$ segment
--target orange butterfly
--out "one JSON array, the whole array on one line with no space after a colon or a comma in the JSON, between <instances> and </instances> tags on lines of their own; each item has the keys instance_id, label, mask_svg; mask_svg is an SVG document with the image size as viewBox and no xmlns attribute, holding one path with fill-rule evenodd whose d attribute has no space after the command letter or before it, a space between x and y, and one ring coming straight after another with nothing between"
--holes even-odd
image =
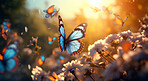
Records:
<instances>
[{"instance_id":1,"label":"orange butterfly","mask_svg":"<svg viewBox=\"0 0 148 81\"><path fill-rule=\"evenodd\" d=\"M56 73L54 72L53 71L52 76L48 76L49 79L53 81L56 81L54 80L58 79L58 77Z\"/></svg>"},{"instance_id":2,"label":"orange butterfly","mask_svg":"<svg viewBox=\"0 0 148 81\"><path fill-rule=\"evenodd\" d=\"M101 9L99 9L95 7L96 8L91 7L91 8L95 13L101 11Z\"/></svg>"},{"instance_id":3,"label":"orange butterfly","mask_svg":"<svg viewBox=\"0 0 148 81\"><path fill-rule=\"evenodd\" d=\"M121 25L124 26L126 21L127 21L129 14L124 21L122 19L119 15L115 14L113 15L116 17L115 24Z\"/></svg>"}]
</instances>

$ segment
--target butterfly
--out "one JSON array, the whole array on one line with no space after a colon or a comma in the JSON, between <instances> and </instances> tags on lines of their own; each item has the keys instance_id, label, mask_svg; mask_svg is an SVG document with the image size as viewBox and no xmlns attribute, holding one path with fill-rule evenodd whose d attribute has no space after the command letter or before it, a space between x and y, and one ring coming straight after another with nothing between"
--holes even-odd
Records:
<instances>
[{"instance_id":1,"label":"butterfly","mask_svg":"<svg viewBox=\"0 0 148 81\"><path fill-rule=\"evenodd\" d=\"M56 41L56 37L51 38L53 37L48 37L48 44L52 45L50 44L52 44L55 39Z\"/></svg>"},{"instance_id":2,"label":"butterfly","mask_svg":"<svg viewBox=\"0 0 148 81\"><path fill-rule=\"evenodd\" d=\"M9 29L9 31L10 33L10 31L9 27L10 29L11 23L8 21L2 23L4 30Z\"/></svg>"},{"instance_id":3,"label":"butterfly","mask_svg":"<svg viewBox=\"0 0 148 81\"><path fill-rule=\"evenodd\" d=\"M3 73L7 71L12 72L14 72L17 68L19 63L18 62L18 58L16 57L18 53L18 46L17 48L18 43L16 42L15 42L11 44L7 47L5 47L0 55L0 73Z\"/></svg>"},{"instance_id":4,"label":"butterfly","mask_svg":"<svg viewBox=\"0 0 148 81\"><path fill-rule=\"evenodd\" d=\"M112 11L112 7L111 6L107 7L104 6L102 7L103 11L106 11L110 14L114 13Z\"/></svg>"},{"instance_id":5,"label":"butterfly","mask_svg":"<svg viewBox=\"0 0 148 81\"><path fill-rule=\"evenodd\" d=\"M58 63L64 63L64 59L66 59L62 56L59 56L60 59L57 60Z\"/></svg>"},{"instance_id":6,"label":"butterfly","mask_svg":"<svg viewBox=\"0 0 148 81\"><path fill-rule=\"evenodd\" d=\"M39 66L43 64L45 61L45 57L43 55L41 56L40 57L37 63L38 63Z\"/></svg>"},{"instance_id":7,"label":"butterfly","mask_svg":"<svg viewBox=\"0 0 148 81\"><path fill-rule=\"evenodd\" d=\"M49 79L53 81L56 81L54 80L58 79L58 75L54 72L53 71L52 76L48 76Z\"/></svg>"},{"instance_id":8,"label":"butterfly","mask_svg":"<svg viewBox=\"0 0 148 81\"><path fill-rule=\"evenodd\" d=\"M119 15L115 14L114 15L116 18L115 22L113 23L124 26L126 21L127 21L129 14L124 21L122 19Z\"/></svg>"},{"instance_id":9,"label":"butterfly","mask_svg":"<svg viewBox=\"0 0 148 81\"><path fill-rule=\"evenodd\" d=\"M99 9L95 7L96 8L91 7L91 8L95 13L101 11L101 9Z\"/></svg>"},{"instance_id":10,"label":"butterfly","mask_svg":"<svg viewBox=\"0 0 148 81\"><path fill-rule=\"evenodd\" d=\"M59 33L60 31L59 38L59 46L61 51L66 50L67 50L68 53L72 55L73 55L77 54L81 52L84 45L82 41L81 43L80 39L84 38L86 35L86 33L87 23L83 23L77 26L72 32L66 40L65 36L66 38L65 33L63 22L61 17L59 15L58 19L59 17Z\"/></svg>"},{"instance_id":11,"label":"butterfly","mask_svg":"<svg viewBox=\"0 0 148 81\"><path fill-rule=\"evenodd\" d=\"M47 13L45 16L47 19L50 15L51 17L52 18L55 14L56 16L59 11L58 9L58 11L53 7L56 5L54 5L50 6L47 10L43 10L43 12Z\"/></svg>"},{"instance_id":12,"label":"butterfly","mask_svg":"<svg viewBox=\"0 0 148 81\"><path fill-rule=\"evenodd\" d=\"M8 32L11 32L10 28L11 24L11 22L10 24L7 20L6 22L3 22L1 26L2 30L1 29L1 34L4 39L7 40Z\"/></svg>"},{"instance_id":13,"label":"butterfly","mask_svg":"<svg viewBox=\"0 0 148 81\"><path fill-rule=\"evenodd\" d=\"M7 34L8 30L6 30L2 29L1 32L2 37L6 40L7 40L8 32Z\"/></svg>"}]
</instances>

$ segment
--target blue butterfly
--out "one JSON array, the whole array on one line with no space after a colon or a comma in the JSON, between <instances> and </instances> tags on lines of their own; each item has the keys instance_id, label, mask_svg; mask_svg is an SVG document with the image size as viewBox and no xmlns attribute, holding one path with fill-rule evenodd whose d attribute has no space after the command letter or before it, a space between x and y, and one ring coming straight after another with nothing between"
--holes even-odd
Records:
<instances>
[{"instance_id":1,"label":"blue butterfly","mask_svg":"<svg viewBox=\"0 0 148 81\"><path fill-rule=\"evenodd\" d=\"M18 51L17 44L19 43L15 42L11 44L7 47L3 49L2 54L0 54L0 73L3 73L7 71L12 72L14 72L18 66L19 62L18 64L18 58L16 57L18 53Z\"/></svg>"},{"instance_id":2,"label":"blue butterfly","mask_svg":"<svg viewBox=\"0 0 148 81\"><path fill-rule=\"evenodd\" d=\"M56 40L56 37L51 38L53 37L48 37L48 44L51 44L49 45L53 44L53 41Z\"/></svg>"},{"instance_id":3,"label":"blue butterfly","mask_svg":"<svg viewBox=\"0 0 148 81\"><path fill-rule=\"evenodd\" d=\"M63 22L61 17L59 15L59 33L60 31L59 38L59 46L61 50L61 51L66 50L67 50L68 53L72 55L73 55L77 54L81 52L84 45L83 42L82 42L78 39L81 39L85 37L86 35L86 33L87 23L83 23L77 26L72 32L66 40L65 36L66 38L65 33Z\"/></svg>"},{"instance_id":4,"label":"blue butterfly","mask_svg":"<svg viewBox=\"0 0 148 81\"><path fill-rule=\"evenodd\" d=\"M62 56L59 56L59 60L58 58L57 63L64 63L64 59L66 59Z\"/></svg>"},{"instance_id":5,"label":"blue butterfly","mask_svg":"<svg viewBox=\"0 0 148 81\"><path fill-rule=\"evenodd\" d=\"M37 63L38 63L39 67L40 66L45 62L45 57L43 55L41 56L40 57Z\"/></svg>"}]
</instances>

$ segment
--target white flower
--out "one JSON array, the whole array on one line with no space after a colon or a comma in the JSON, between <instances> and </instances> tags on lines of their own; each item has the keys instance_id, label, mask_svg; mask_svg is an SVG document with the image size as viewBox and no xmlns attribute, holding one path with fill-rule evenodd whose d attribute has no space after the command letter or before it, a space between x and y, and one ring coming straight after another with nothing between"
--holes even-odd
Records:
<instances>
[{"instance_id":1,"label":"white flower","mask_svg":"<svg viewBox=\"0 0 148 81\"><path fill-rule=\"evenodd\" d=\"M65 76L63 71L62 73L58 74L58 80L60 81L64 81Z\"/></svg>"},{"instance_id":2,"label":"white flower","mask_svg":"<svg viewBox=\"0 0 148 81\"><path fill-rule=\"evenodd\" d=\"M93 45L89 45L88 50L89 51L88 54L89 55L93 57L96 52L101 52L101 50L107 50L107 49L109 45L107 43L106 44L104 40L100 40L96 41Z\"/></svg>"},{"instance_id":3,"label":"white flower","mask_svg":"<svg viewBox=\"0 0 148 81\"><path fill-rule=\"evenodd\" d=\"M37 67L33 68L31 78L32 76L32 80L42 81L45 80L43 81L48 81L49 80L47 76L49 75L49 71L48 73L44 71L43 70L41 67L35 66Z\"/></svg>"},{"instance_id":4,"label":"white flower","mask_svg":"<svg viewBox=\"0 0 148 81\"><path fill-rule=\"evenodd\" d=\"M61 69L66 73L68 73L70 70L78 68L78 69L82 67L84 65L82 64L81 63L81 62L77 60L72 60L72 61L62 65L65 67Z\"/></svg>"},{"instance_id":5,"label":"white flower","mask_svg":"<svg viewBox=\"0 0 148 81\"><path fill-rule=\"evenodd\" d=\"M132 35L132 33L129 29L128 31L124 31L120 33L117 33L123 37L128 37Z\"/></svg>"},{"instance_id":6,"label":"white flower","mask_svg":"<svg viewBox=\"0 0 148 81\"><path fill-rule=\"evenodd\" d=\"M114 39L114 41L121 38L120 37L118 34L117 34L111 34L109 35L104 39L106 43L110 44Z\"/></svg>"}]
</instances>

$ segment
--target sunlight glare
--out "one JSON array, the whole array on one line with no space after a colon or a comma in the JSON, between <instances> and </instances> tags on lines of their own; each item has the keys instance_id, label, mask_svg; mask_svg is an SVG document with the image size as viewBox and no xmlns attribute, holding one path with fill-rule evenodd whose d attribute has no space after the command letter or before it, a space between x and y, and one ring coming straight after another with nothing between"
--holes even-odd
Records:
<instances>
[{"instance_id":1,"label":"sunlight glare","mask_svg":"<svg viewBox=\"0 0 148 81\"><path fill-rule=\"evenodd\" d=\"M95 19L99 17L102 17L104 20L106 17L105 16L106 16L106 14L104 14L103 10L102 10L103 7L107 7L108 8L108 10L112 10L113 8L112 8L113 6L112 5L114 5L116 3L116 0L86 0L86 2L90 5L88 7L89 7L89 9L87 8L87 9L85 9L85 14L87 18L95 18ZM98 11L99 14L96 13L91 8L97 8L97 9L100 9L100 11ZM102 14L102 15L101 14ZM101 16L100 16L101 15Z\"/></svg>"},{"instance_id":2,"label":"sunlight glare","mask_svg":"<svg viewBox=\"0 0 148 81\"><path fill-rule=\"evenodd\" d=\"M101 8L103 6L110 6L114 4L115 4L115 0L87 0L87 1L91 6Z\"/></svg>"},{"instance_id":3,"label":"sunlight glare","mask_svg":"<svg viewBox=\"0 0 148 81\"><path fill-rule=\"evenodd\" d=\"M103 3L103 1L101 0L87 0L87 2L91 4L91 5L96 7L97 6Z\"/></svg>"}]
</instances>

